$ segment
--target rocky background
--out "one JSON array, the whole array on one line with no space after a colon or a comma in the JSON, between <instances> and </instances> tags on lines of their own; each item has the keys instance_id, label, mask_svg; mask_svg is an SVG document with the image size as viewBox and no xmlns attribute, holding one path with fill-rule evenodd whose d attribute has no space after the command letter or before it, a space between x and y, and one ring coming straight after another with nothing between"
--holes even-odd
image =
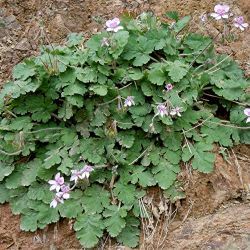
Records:
<instances>
[{"instance_id":1,"label":"rocky background","mask_svg":"<svg viewBox=\"0 0 250 250\"><path fill-rule=\"evenodd\" d=\"M235 249L250 249L250 148L242 145L226 152L229 157L225 158L218 154L215 166L215 171L211 174L206 175L190 171L189 166L183 166L183 172L179 179L183 180L186 197L173 205L163 203L162 197L158 189L149 190L148 195L144 201L146 206L150 207L153 212L153 218L156 223L153 229L149 225L145 224L152 232L149 236L142 232L140 249L165 249L169 250L220 249L228 250ZM0 85L11 78L11 72L14 65L21 61L26 57L37 54L40 45L52 42L63 43L67 35L71 32L82 32L86 37L102 28L105 20L118 16L125 12L130 12L133 16L145 11L152 11L160 16L169 11L177 10L181 16L188 14L192 15L192 29L215 37L221 28L212 22L205 26L201 23L199 16L204 13L213 11L214 5L220 2L212 0L180 0L176 1L164 0L65 0L0 0ZM72 229L72 221L64 220L35 233L29 233L21 232L19 228L19 217L12 215L8 203L0 206L0 250L10 249L49 250L59 249L76 250L81 249ZM250 34L249 29L245 32L238 32L235 41L223 44L216 42L218 53L224 53L231 54L238 62L245 71L246 76L250 76ZM231 1L226 1L238 15L243 15L250 24L250 1L245 0ZM108 239L104 239L98 249L127 249Z\"/></svg>"}]
</instances>

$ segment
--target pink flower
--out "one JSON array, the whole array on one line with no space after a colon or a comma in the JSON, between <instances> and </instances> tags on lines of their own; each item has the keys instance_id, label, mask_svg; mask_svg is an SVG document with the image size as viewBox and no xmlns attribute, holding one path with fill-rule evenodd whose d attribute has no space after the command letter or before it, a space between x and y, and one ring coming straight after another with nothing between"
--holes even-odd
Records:
<instances>
[{"instance_id":1,"label":"pink flower","mask_svg":"<svg viewBox=\"0 0 250 250\"><path fill-rule=\"evenodd\" d=\"M55 179L54 180L50 180L47 182L51 185L50 190L56 190L58 193L61 187L64 183L64 178L60 176L60 173L58 173L55 175Z\"/></svg>"},{"instance_id":2,"label":"pink flower","mask_svg":"<svg viewBox=\"0 0 250 250\"><path fill-rule=\"evenodd\" d=\"M84 179L85 178L89 178L90 173L94 170L92 166L86 165L85 165L83 169L81 171L82 175L81 173L81 178Z\"/></svg>"},{"instance_id":3,"label":"pink flower","mask_svg":"<svg viewBox=\"0 0 250 250\"><path fill-rule=\"evenodd\" d=\"M219 20L223 18L226 19L229 17L229 12L228 14L230 7L228 5L224 4L225 5L219 4L217 5L215 5L214 10L215 12L210 15L215 18L217 20Z\"/></svg>"},{"instance_id":4,"label":"pink flower","mask_svg":"<svg viewBox=\"0 0 250 250\"><path fill-rule=\"evenodd\" d=\"M201 22L206 22L207 20L207 13L206 15L205 13L201 15L200 18Z\"/></svg>"},{"instance_id":5,"label":"pink flower","mask_svg":"<svg viewBox=\"0 0 250 250\"><path fill-rule=\"evenodd\" d=\"M65 185L63 184L60 189L61 189L61 191L56 193L54 197L54 198L50 204L50 207L54 208L60 203L64 203L64 199L65 200L70 198L70 193L69 195L70 189L71 188L67 185Z\"/></svg>"},{"instance_id":6,"label":"pink flower","mask_svg":"<svg viewBox=\"0 0 250 250\"><path fill-rule=\"evenodd\" d=\"M111 20L108 20L106 23L106 28L107 26L106 30L109 31L118 32L118 31L123 29L123 27L119 25L120 23L120 22L119 18L115 18Z\"/></svg>"},{"instance_id":7,"label":"pink flower","mask_svg":"<svg viewBox=\"0 0 250 250\"><path fill-rule=\"evenodd\" d=\"M61 191L57 193L58 195L64 199L69 199L70 197L70 193L69 195L70 189L71 188L67 185L62 185L61 187Z\"/></svg>"},{"instance_id":8,"label":"pink flower","mask_svg":"<svg viewBox=\"0 0 250 250\"><path fill-rule=\"evenodd\" d=\"M134 98L134 96L127 96L127 97L124 102L124 106L127 107L129 107L135 105Z\"/></svg>"},{"instance_id":9,"label":"pink flower","mask_svg":"<svg viewBox=\"0 0 250 250\"><path fill-rule=\"evenodd\" d=\"M80 179L89 178L90 172L92 172L94 170L92 166L86 165L85 165L83 169L79 170L73 170L71 171L72 173L70 180L70 181L74 181L75 183Z\"/></svg>"},{"instance_id":10,"label":"pink flower","mask_svg":"<svg viewBox=\"0 0 250 250\"><path fill-rule=\"evenodd\" d=\"M159 104L157 107L157 112L158 110L157 115L160 115L162 117L166 115L168 115L167 109L165 105L163 104Z\"/></svg>"},{"instance_id":11,"label":"pink flower","mask_svg":"<svg viewBox=\"0 0 250 250\"><path fill-rule=\"evenodd\" d=\"M180 117L181 117L180 110L181 112L181 108L179 107L175 107L177 108L173 108L170 112L171 117L172 116L176 116L176 115Z\"/></svg>"},{"instance_id":12,"label":"pink flower","mask_svg":"<svg viewBox=\"0 0 250 250\"><path fill-rule=\"evenodd\" d=\"M71 173L72 173L70 179L70 181L74 181L75 183L79 180L77 179L83 179L81 178L81 174L82 174L80 170L72 170Z\"/></svg>"},{"instance_id":13,"label":"pink flower","mask_svg":"<svg viewBox=\"0 0 250 250\"><path fill-rule=\"evenodd\" d=\"M62 198L62 194L60 193L56 193L55 197L54 198L50 204L50 207L54 208L60 203L64 203L64 199Z\"/></svg>"},{"instance_id":14,"label":"pink flower","mask_svg":"<svg viewBox=\"0 0 250 250\"><path fill-rule=\"evenodd\" d=\"M244 31L246 27L247 28L248 27L248 23L244 23L244 17L242 16L238 16L240 17L236 17L234 20L234 25L236 28L240 28L240 30Z\"/></svg>"},{"instance_id":15,"label":"pink flower","mask_svg":"<svg viewBox=\"0 0 250 250\"><path fill-rule=\"evenodd\" d=\"M246 108L245 110L244 108L244 113L247 117L246 123L249 123L250 121L250 108Z\"/></svg>"},{"instance_id":16,"label":"pink flower","mask_svg":"<svg viewBox=\"0 0 250 250\"><path fill-rule=\"evenodd\" d=\"M169 83L170 84L166 84L165 87L166 91L168 92L172 90L173 89L173 85Z\"/></svg>"}]
</instances>

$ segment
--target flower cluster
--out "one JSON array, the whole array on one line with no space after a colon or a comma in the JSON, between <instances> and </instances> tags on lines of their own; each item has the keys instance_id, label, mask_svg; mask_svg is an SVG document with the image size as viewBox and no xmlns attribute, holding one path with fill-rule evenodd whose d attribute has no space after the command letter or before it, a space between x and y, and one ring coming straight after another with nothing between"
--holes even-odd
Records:
<instances>
[{"instance_id":1,"label":"flower cluster","mask_svg":"<svg viewBox=\"0 0 250 250\"><path fill-rule=\"evenodd\" d=\"M127 96L127 97L124 102L124 106L126 107L130 107L134 105L135 105L134 98L134 96Z\"/></svg>"},{"instance_id":2,"label":"flower cluster","mask_svg":"<svg viewBox=\"0 0 250 250\"><path fill-rule=\"evenodd\" d=\"M243 31L248 27L248 23L246 23L244 22L244 18L243 16L239 16L239 17L234 18L234 25L237 29L238 28Z\"/></svg>"},{"instance_id":3,"label":"flower cluster","mask_svg":"<svg viewBox=\"0 0 250 250\"><path fill-rule=\"evenodd\" d=\"M70 181L74 181L76 184L79 179L89 178L90 173L94 170L92 166L86 165L85 165L83 169L79 170L73 170L71 171L72 175L71 176Z\"/></svg>"},{"instance_id":4,"label":"flower cluster","mask_svg":"<svg viewBox=\"0 0 250 250\"><path fill-rule=\"evenodd\" d=\"M229 13L230 7L228 5L224 4L225 5L218 4L216 5L215 5L214 9L214 13L211 13L211 16L215 18L217 20L219 20L223 18L225 19L229 18Z\"/></svg>"},{"instance_id":5,"label":"flower cluster","mask_svg":"<svg viewBox=\"0 0 250 250\"><path fill-rule=\"evenodd\" d=\"M212 13L209 15L217 20L223 19L227 19L231 16L233 15L233 14L229 12L230 8L231 7L225 4L216 4L214 8L214 13ZM237 28L238 28L242 31L243 31L248 27L248 23L245 22L243 16L238 16L240 17L236 17L235 16L233 25ZM204 18L203 20L201 16L201 19L203 22Z\"/></svg>"},{"instance_id":6,"label":"flower cluster","mask_svg":"<svg viewBox=\"0 0 250 250\"><path fill-rule=\"evenodd\" d=\"M173 89L173 85L170 83L169 83L165 85L165 88L167 92L171 91Z\"/></svg>"},{"instance_id":7,"label":"flower cluster","mask_svg":"<svg viewBox=\"0 0 250 250\"><path fill-rule=\"evenodd\" d=\"M157 111L156 115L160 115L162 117L167 116L169 115L175 117L173 116L177 116L181 117L181 107L170 108L164 104L159 104L157 107Z\"/></svg>"},{"instance_id":8,"label":"flower cluster","mask_svg":"<svg viewBox=\"0 0 250 250\"><path fill-rule=\"evenodd\" d=\"M71 187L71 189L69 185L64 183L64 177L60 176L60 172L56 174L54 179L53 180L49 180L48 182L51 186L50 187L50 191L51 191L55 190L56 192L54 198L50 204L50 207L54 208L60 203L64 203L64 200L66 200L70 198L70 191L73 190L77 183L79 179L89 178L90 173L94 170L93 167L89 166L90 165L86 165L80 170L72 170L71 172L72 174L70 178L70 181L74 181L76 183Z\"/></svg>"},{"instance_id":9,"label":"flower cluster","mask_svg":"<svg viewBox=\"0 0 250 250\"><path fill-rule=\"evenodd\" d=\"M106 28L107 26L106 30L108 31L115 32L119 32L117 31L124 29L122 28L124 27L120 26L120 22L119 18L115 18L111 20L108 20L106 23Z\"/></svg>"},{"instance_id":10,"label":"flower cluster","mask_svg":"<svg viewBox=\"0 0 250 250\"><path fill-rule=\"evenodd\" d=\"M247 117L246 123L249 123L250 121L250 108L246 108L245 110L244 108L244 113Z\"/></svg>"}]
</instances>

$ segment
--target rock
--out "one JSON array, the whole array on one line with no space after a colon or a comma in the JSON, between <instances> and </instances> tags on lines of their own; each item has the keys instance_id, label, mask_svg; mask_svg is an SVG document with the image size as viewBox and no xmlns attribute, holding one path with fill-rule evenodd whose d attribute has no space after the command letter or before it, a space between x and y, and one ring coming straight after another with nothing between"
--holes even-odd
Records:
<instances>
[{"instance_id":1,"label":"rock","mask_svg":"<svg viewBox=\"0 0 250 250\"><path fill-rule=\"evenodd\" d=\"M17 45L16 48L17 50L26 51L31 49L31 47L30 43L29 43L27 38L23 38Z\"/></svg>"},{"instance_id":2,"label":"rock","mask_svg":"<svg viewBox=\"0 0 250 250\"><path fill-rule=\"evenodd\" d=\"M5 23L8 25L12 23L16 20L16 17L14 15L10 15L6 17L5 18Z\"/></svg>"},{"instance_id":3,"label":"rock","mask_svg":"<svg viewBox=\"0 0 250 250\"><path fill-rule=\"evenodd\" d=\"M163 249L192 250L200 249L198 250L217 249L223 250L236 249L249 249L250 243L250 239L249 235L250 231L250 208L249 204L240 204L231 205L226 208L222 208L212 214L198 218L190 218L178 227L174 227L174 222L169 229L169 234Z\"/></svg>"}]
</instances>

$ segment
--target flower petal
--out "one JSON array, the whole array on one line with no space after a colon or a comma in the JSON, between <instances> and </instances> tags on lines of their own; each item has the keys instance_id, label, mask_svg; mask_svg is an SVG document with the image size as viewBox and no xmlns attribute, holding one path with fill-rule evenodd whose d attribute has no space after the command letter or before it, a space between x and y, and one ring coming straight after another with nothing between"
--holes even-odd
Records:
<instances>
[{"instance_id":1,"label":"flower petal","mask_svg":"<svg viewBox=\"0 0 250 250\"><path fill-rule=\"evenodd\" d=\"M56 199L53 199L51 203L50 202L50 207L56 208L54 207L56 207L58 203Z\"/></svg>"},{"instance_id":2,"label":"flower petal","mask_svg":"<svg viewBox=\"0 0 250 250\"><path fill-rule=\"evenodd\" d=\"M70 198L70 194L68 193L64 193L62 197L64 198L62 199L69 199Z\"/></svg>"},{"instance_id":3,"label":"flower petal","mask_svg":"<svg viewBox=\"0 0 250 250\"><path fill-rule=\"evenodd\" d=\"M230 8L230 6L228 5L223 5L223 10L224 8L225 12L228 12Z\"/></svg>"},{"instance_id":4,"label":"flower petal","mask_svg":"<svg viewBox=\"0 0 250 250\"><path fill-rule=\"evenodd\" d=\"M117 26L120 24L120 19L119 18L115 18L111 21L116 22Z\"/></svg>"},{"instance_id":5,"label":"flower petal","mask_svg":"<svg viewBox=\"0 0 250 250\"><path fill-rule=\"evenodd\" d=\"M250 116L250 108L246 108L245 110L244 108L244 113L246 116Z\"/></svg>"},{"instance_id":6,"label":"flower petal","mask_svg":"<svg viewBox=\"0 0 250 250\"><path fill-rule=\"evenodd\" d=\"M222 6L224 5L218 4L216 6L215 4L214 11L216 12L224 7Z\"/></svg>"},{"instance_id":7,"label":"flower petal","mask_svg":"<svg viewBox=\"0 0 250 250\"><path fill-rule=\"evenodd\" d=\"M47 182L51 185L57 184L58 183L54 180L50 180Z\"/></svg>"},{"instance_id":8,"label":"flower petal","mask_svg":"<svg viewBox=\"0 0 250 250\"><path fill-rule=\"evenodd\" d=\"M57 173L55 176L55 180L57 181L60 177L60 173Z\"/></svg>"},{"instance_id":9,"label":"flower petal","mask_svg":"<svg viewBox=\"0 0 250 250\"><path fill-rule=\"evenodd\" d=\"M210 16L216 18L219 16L221 16L216 13L211 13Z\"/></svg>"}]
</instances>

